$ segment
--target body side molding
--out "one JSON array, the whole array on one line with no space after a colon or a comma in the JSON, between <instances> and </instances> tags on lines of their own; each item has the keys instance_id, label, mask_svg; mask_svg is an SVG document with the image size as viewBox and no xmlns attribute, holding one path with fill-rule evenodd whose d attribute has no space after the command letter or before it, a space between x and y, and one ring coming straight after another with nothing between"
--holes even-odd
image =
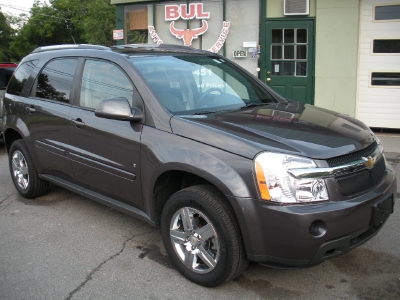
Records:
<instances>
[{"instance_id":1,"label":"body side molding","mask_svg":"<svg viewBox=\"0 0 400 300\"><path fill-rule=\"evenodd\" d=\"M150 218L146 213L139 209L122 202L116 200L85 188L77 185L68 181L52 175L44 174L39 174L39 177L44 180L48 181L83 196L90 199L127 214L135 217L155 227L156 227L156 223L150 219Z\"/></svg>"}]
</instances>

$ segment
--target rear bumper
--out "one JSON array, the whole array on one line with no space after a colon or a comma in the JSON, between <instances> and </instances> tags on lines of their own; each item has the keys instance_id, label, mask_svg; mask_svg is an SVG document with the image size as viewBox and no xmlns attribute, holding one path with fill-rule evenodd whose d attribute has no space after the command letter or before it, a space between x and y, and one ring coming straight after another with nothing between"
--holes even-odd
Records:
<instances>
[{"instance_id":1,"label":"rear bumper","mask_svg":"<svg viewBox=\"0 0 400 300\"><path fill-rule=\"evenodd\" d=\"M364 243L377 234L393 210L397 188L395 175L390 166L383 181L371 191L344 201L331 201L324 203L296 205L279 205L260 200L246 199L252 202L253 208L242 199L236 199L241 205L243 215L239 218L248 256L250 260L274 267L304 267L318 264L327 259L338 256L351 250ZM316 221L325 225L326 233L316 236L310 233L310 225ZM385 215L379 215L377 204L385 206Z\"/></svg>"}]
</instances>

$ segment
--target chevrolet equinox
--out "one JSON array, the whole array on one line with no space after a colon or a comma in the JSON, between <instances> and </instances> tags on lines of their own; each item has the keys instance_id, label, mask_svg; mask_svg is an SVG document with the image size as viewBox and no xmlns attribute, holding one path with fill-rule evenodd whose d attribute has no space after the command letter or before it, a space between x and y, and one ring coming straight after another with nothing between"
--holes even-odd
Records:
<instances>
[{"instance_id":1,"label":"chevrolet equinox","mask_svg":"<svg viewBox=\"0 0 400 300\"><path fill-rule=\"evenodd\" d=\"M203 286L215 286L239 276L251 261L274 267L302 267L315 265L353 249L375 236L393 211L396 191L395 173L386 162L381 142L365 124L349 116L283 98L241 67L219 55L182 46L166 45L131 45L108 47L92 45L58 45L38 48L22 60L9 82L4 101L4 137L12 180L19 193L25 198L35 198L46 193L49 182L137 217L159 228L165 248L175 267L188 279Z\"/></svg>"}]
</instances>

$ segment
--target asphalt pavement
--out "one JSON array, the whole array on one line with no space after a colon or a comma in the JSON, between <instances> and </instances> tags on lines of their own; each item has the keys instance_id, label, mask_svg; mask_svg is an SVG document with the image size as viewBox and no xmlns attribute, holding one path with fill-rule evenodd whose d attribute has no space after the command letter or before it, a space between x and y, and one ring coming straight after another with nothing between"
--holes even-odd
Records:
<instances>
[{"instance_id":1,"label":"asphalt pavement","mask_svg":"<svg viewBox=\"0 0 400 300\"><path fill-rule=\"evenodd\" d=\"M279 270L265 267L252 263L243 275L235 280L215 288L205 288L194 284L184 278L172 267L163 247L159 231L138 220L56 186L52 186L46 195L33 200L26 200L18 194L12 183L8 168L8 160L3 143L0 139L0 299L199 299L400 299L400 199L396 203L394 213L377 236L360 247L340 257L332 259L312 268L292 270ZM384 145L388 162L399 175L397 181L400 188L400 134L377 134Z\"/></svg>"}]
</instances>

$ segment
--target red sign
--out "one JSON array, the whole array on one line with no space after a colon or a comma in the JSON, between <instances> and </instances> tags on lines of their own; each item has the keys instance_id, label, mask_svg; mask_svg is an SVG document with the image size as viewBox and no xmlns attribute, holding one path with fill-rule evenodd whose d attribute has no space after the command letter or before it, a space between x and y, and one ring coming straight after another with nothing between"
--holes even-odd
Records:
<instances>
[{"instance_id":1,"label":"red sign","mask_svg":"<svg viewBox=\"0 0 400 300\"><path fill-rule=\"evenodd\" d=\"M191 3L193 4L189 4L189 11L187 4L175 5L166 5L165 8L165 20L168 21L174 21L180 18L184 19L185 20L190 20L195 18L198 19L209 19L210 17L210 13L208 12L204 13L203 3Z\"/></svg>"},{"instance_id":2,"label":"red sign","mask_svg":"<svg viewBox=\"0 0 400 300\"><path fill-rule=\"evenodd\" d=\"M208 22L204 19L209 19L211 15L209 11L205 13L203 3L192 3L190 4L181 4L179 5L175 4L165 5L165 21L171 21L169 27L171 34L177 38L183 40L185 46L191 46L193 40L204 34L208 29ZM224 44L229 32L230 22L224 21L220 35L217 41L208 51L217 53L221 49ZM187 20L198 19L202 20L202 24L200 28L186 29L175 28L175 21L179 19ZM154 43L160 44L164 43L158 35L154 27L155 26L148 26L149 33Z\"/></svg>"}]
</instances>

